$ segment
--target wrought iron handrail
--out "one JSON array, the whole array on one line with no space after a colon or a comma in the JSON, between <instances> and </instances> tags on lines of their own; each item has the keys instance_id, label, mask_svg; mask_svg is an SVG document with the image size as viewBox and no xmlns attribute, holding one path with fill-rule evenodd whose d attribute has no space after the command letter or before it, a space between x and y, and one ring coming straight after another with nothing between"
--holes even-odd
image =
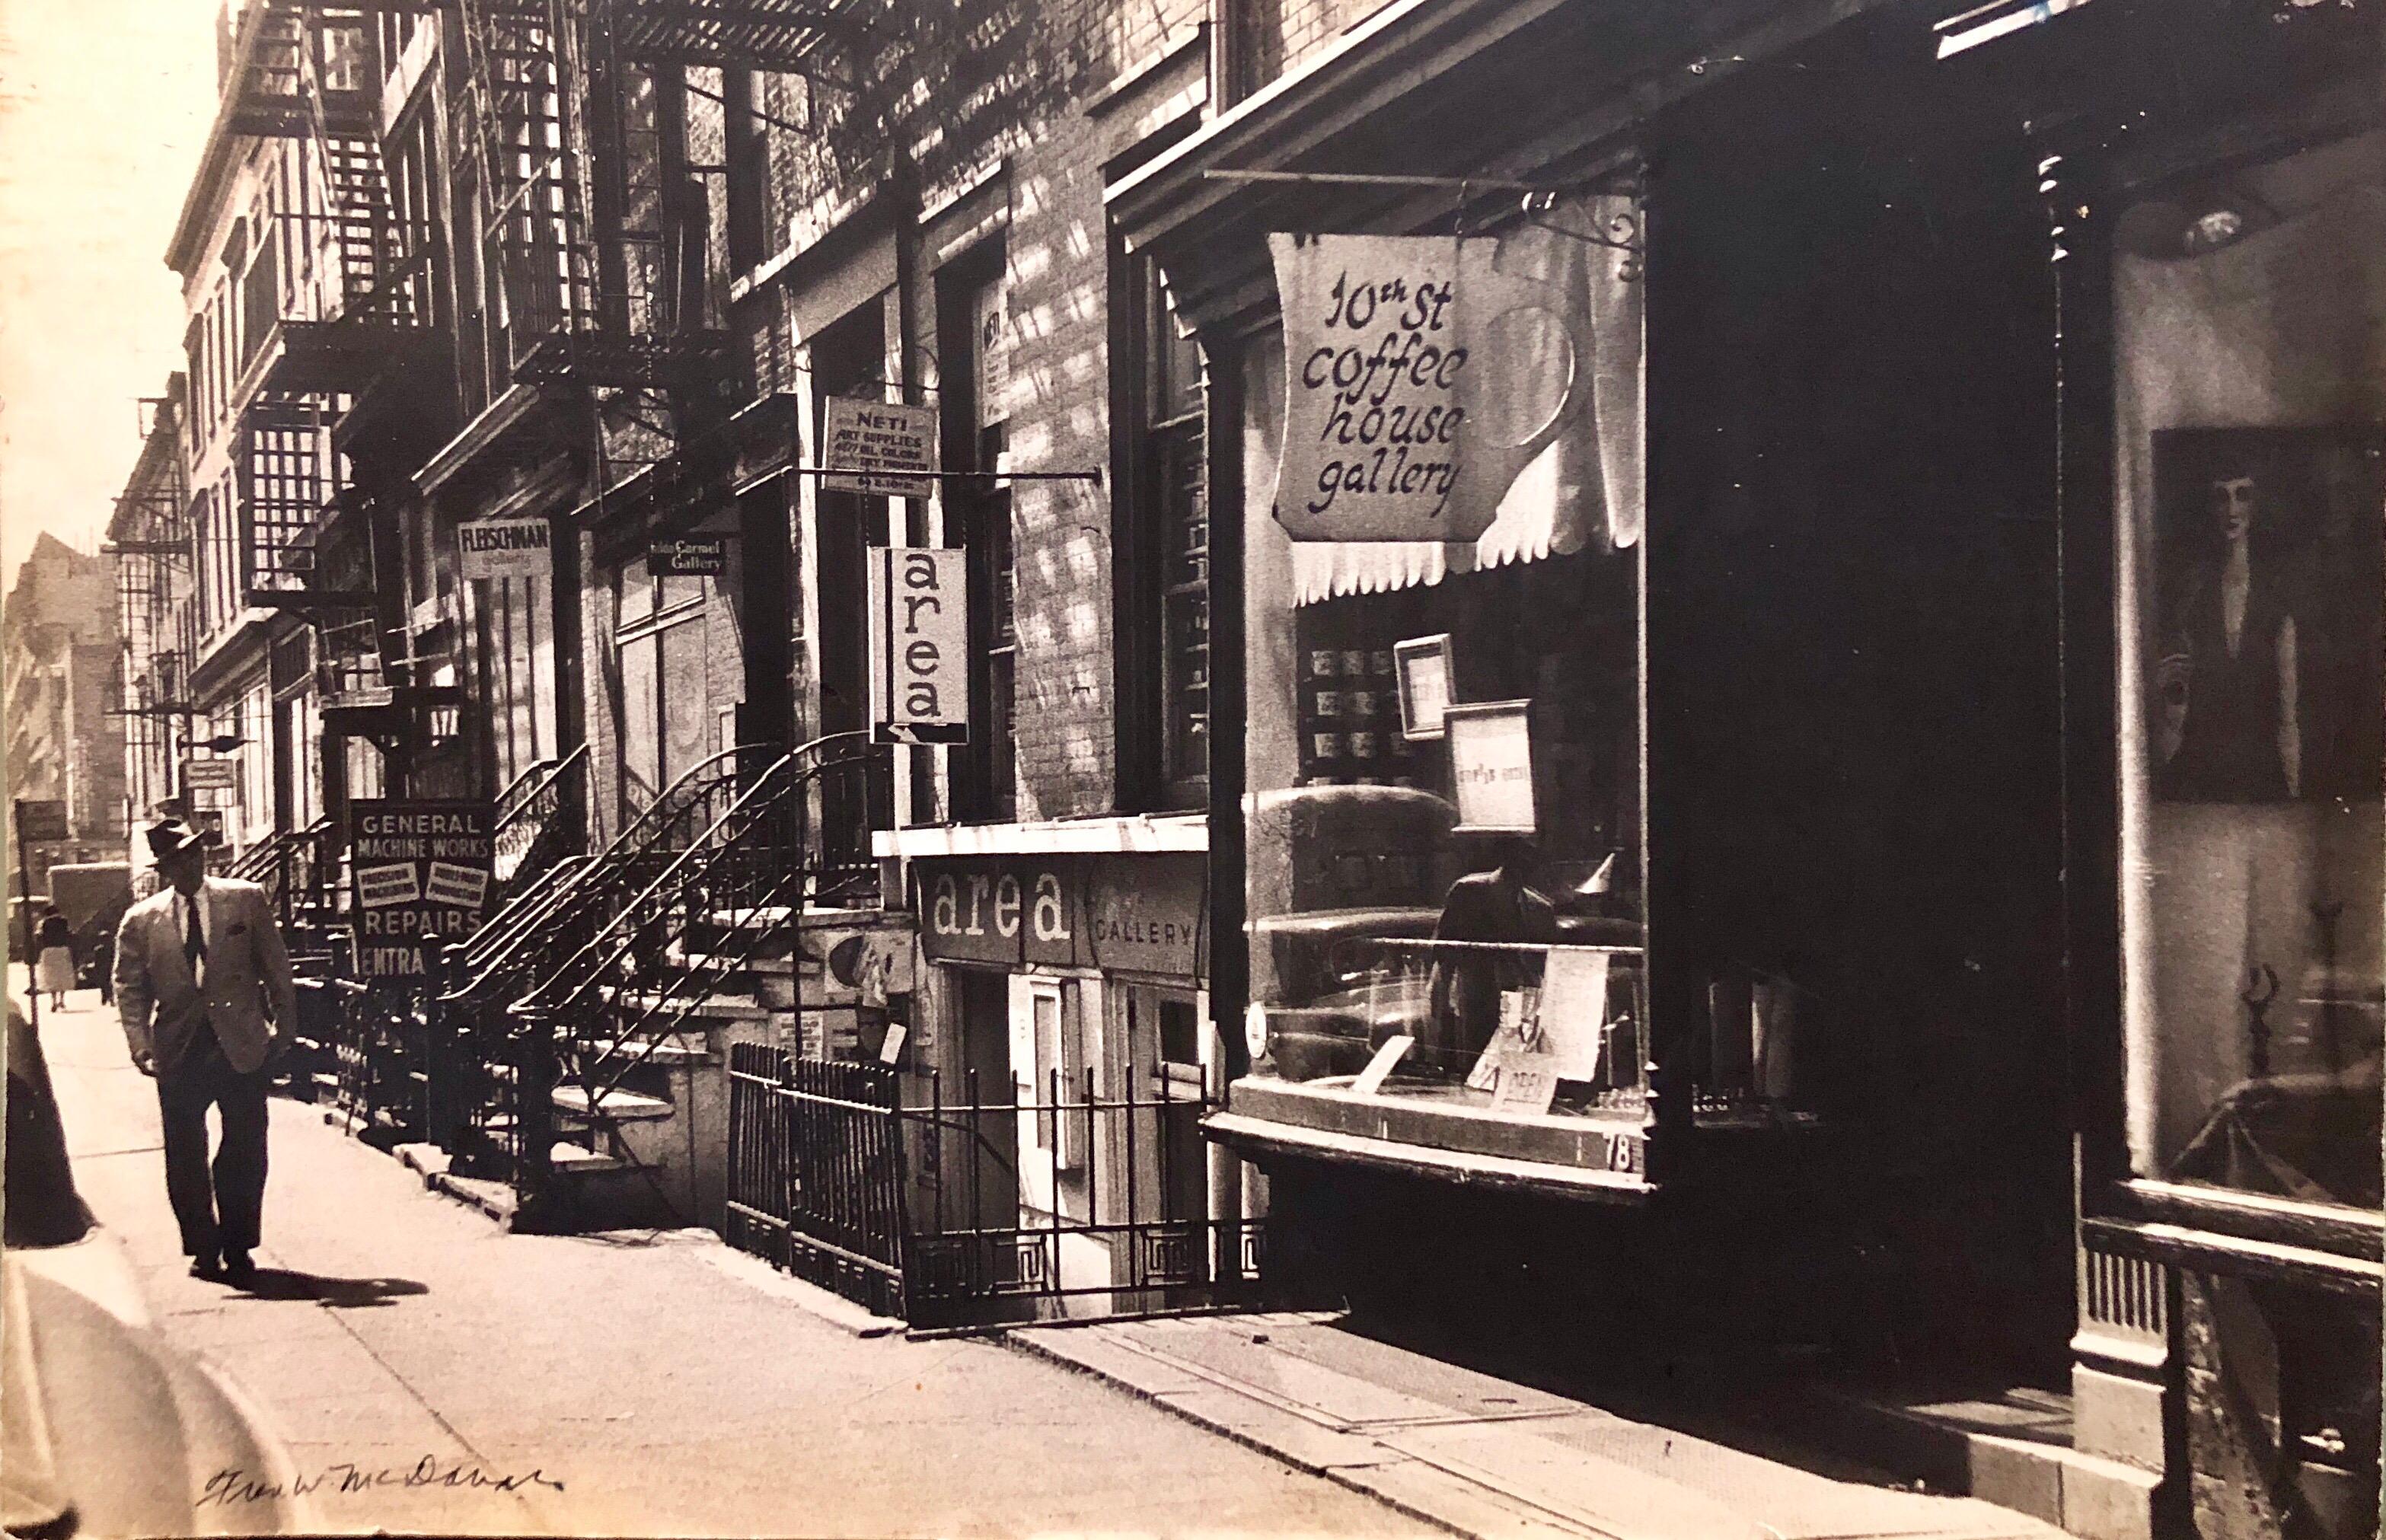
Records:
<instances>
[{"instance_id":1,"label":"wrought iron handrail","mask_svg":"<svg viewBox=\"0 0 2386 1540\"><path fill-rule=\"evenodd\" d=\"M327 902L322 883L322 843L333 825L327 817L301 829L283 829L245 852L230 867L228 875L243 881L255 882L266 889L269 903L283 924L286 926L292 918L292 867L295 858L308 861L304 883L317 908Z\"/></svg>"},{"instance_id":2,"label":"wrought iron handrail","mask_svg":"<svg viewBox=\"0 0 2386 1540\"><path fill-rule=\"evenodd\" d=\"M757 853L744 839L766 817L783 815L792 789L808 786L830 753L845 756L870 747L860 732L840 732L819 738L783 756L620 908L573 954L516 1003L516 1011L567 1009L584 1002L595 987L630 958L644 932L655 920L665 919L700 891L698 878L711 878L715 868L739 856L785 853L785 844ZM698 860L710 851L714 859Z\"/></svg>"},{"instance_id":3,"label":"wrought iron handrail","mask_svg":"<svg viewBox=\"0 0 2386 1540\"><path fill-rule=\"evenodd\" d=\"M610 1029L601 1048L592 1056L575 1056L573 1069L593 1110L710 1001L722 980L747 968L768 939L799 908L811 883L830 869L824 856L799 836L812 785L835 771L858 770L867 774L875 758L858 732L813 763L797 765L793 754L774 767L772 777L749 793L753 816L720 845L690 847L709 854L681 886L701 907L694 912L717 924L725 915L735 939L723 950L708 949L700 963L685 956L665 987L645 1002L640 1013ZM757 864L765 876L760 892L722 894L715 886L714 871L727 863L749 870L729 874L732 886L745 886ZM741 837L755 828L784 833L792 821L798 838L771 843L755 851ZM682 907L682 935L693 914ZM775 914L779 924L755 923ZM680 937L665 937L665 947Z\"/></svg>"},{"instance_id":4,"label":"wrought iron handrail","mask_svg":"<svg viewBox=\"0 0 2386 1540\"><path fill-rule=\"evenodd\" d=\"M496 802L493 841L493 874L501 883L513 883L529 867L536 873L530 858L559 830L566 826L573 792L584 786L589 747L584 742L561 760L542 760L529 768L501 793Z\"/></svg>"},{"instance_id":5,"label":"wrought iron handrail","mask_svg":"<svg viewBox=\"0 0 2386 1540\"><path fill-rule=\"evenodd\" d=\"M734 783L736 763L757 752L751 745L741 745L706 757L689 768L622 829L555 895L548 914L558 924L525 927L518 923L533 904L544 901L534 887L510 899L474 938L463 957L466 983L448 996L452 999L478 994L528 958L524 954L534 936L555 940L567 919L578 918L578 906L595 901L606 889L605 875L638 864L684 823L685 813L710 799L723 784Z\"/></svg>"}]
</instances>

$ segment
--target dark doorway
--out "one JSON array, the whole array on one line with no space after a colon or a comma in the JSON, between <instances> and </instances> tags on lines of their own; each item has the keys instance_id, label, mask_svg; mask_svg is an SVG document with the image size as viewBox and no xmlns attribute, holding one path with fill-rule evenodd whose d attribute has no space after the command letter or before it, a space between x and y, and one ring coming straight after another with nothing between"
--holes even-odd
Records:
<instances>
[{"instance_id":1,"label":"dark doorway","mask_svg":"<svg viewBox=\"0 0 2386 1540\"><path fill-rule=\"evenodd\" d=\"M2070 1328L2070 1189L2061 1000L2060 758L2055 570L2053 286L2033 157L2009 105L1933 62L1927 28L1899 17L1842 25L1820 44L1714 88L1670 123L1655 152L1649 208L1651 935L1659 1020L1698 1020L1708 983L1742 968L1786 977L1815 996L1827 1020L1832 1117L1864 1134L1861 1179L1843 1217L1898 1259L1883 1297L1916 1314L1994 1323L2007 1340L1967 1348L2057 1377Z\"/></svg>"}]
</instances>

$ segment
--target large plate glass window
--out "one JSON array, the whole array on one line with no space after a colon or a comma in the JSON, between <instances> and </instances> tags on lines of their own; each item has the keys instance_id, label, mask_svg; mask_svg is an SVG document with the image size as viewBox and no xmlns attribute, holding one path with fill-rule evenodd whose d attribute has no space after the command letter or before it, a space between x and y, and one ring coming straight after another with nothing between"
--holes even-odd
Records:
<instances>
[{"instance_id":1,"label":"large plate glass window","mask_svg":"<svg viewBox=\"0 0 2386 1540\"><path fill-rule=\"evenodd\" d=\"M1641 1111L1646 1008L1641 818L1642 351L1639 272L1626 254L1535 230L1499 262L1545 264L1551 320L1530 347L1501 348L1497 327L1466 369L1507 372L1492 402L1538 401L1517 441L1544 436L1544 419L1562 414L1565 426L1501 489L1480 538L1460 542L1291 540L1270 507L1287 417L1287 327L1244 350L1249 959L1252 1005L1246 1030L1257 1081L1459 1116L1538 1123ZM1551 222L1603 229L1621 200L1594 199ZM1497 431L1498 412L1469 432Z\"/></svg>"},{"instance_id":2,"label":"large plate glass window","mask_svg":"<svg viewBox=\"0 0 2386 1540\"><path fill-rule=\"evenodd\" d=\"M2141 192L2115 223L2122 903L2129 1152L2135 1175L2375 1210L2380 1203L2381 593L2386 587L2386 134L2371 133Z\"/></svg>"}]
</instances>

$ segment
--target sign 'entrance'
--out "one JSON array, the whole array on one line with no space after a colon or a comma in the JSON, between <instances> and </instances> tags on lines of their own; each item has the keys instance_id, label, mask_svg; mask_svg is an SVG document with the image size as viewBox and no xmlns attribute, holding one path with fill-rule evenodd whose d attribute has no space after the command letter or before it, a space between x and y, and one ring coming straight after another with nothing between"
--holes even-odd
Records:
<instances>
[{"instance_id":1,"label":"sign 'entrance'","mask_svg":"<svg viewBox=\"0 0 2386 1540\"><path fill-rule=\"evenodd\" d=\"M873 548L868 564L873 741L899 744L956 744L968 742L968 633L965 553L958 549L910 547Z\"/></svg>"}]
</instances>

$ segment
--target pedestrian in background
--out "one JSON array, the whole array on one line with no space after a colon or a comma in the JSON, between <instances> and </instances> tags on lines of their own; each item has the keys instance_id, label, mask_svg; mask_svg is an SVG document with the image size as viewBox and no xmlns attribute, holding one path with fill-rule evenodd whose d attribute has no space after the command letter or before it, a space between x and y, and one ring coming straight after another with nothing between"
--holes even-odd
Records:
<instances>
[{"instance_id":1,"label":"pedestrian in background","mask_svg":"<svg viewBox=\"0 0 2386 1540\"><path fill-rule=\"evenodd\" d=\"M133 1063L158 1082L168 1191L194 1276L248 1285L256 1274L250 1253L258 1245L267 1162L269 1061L293 1038L296 1018L295 982L287 951L261 886L207 875L205 842L188 824L166 819L146 831L157 870L170 885L128 910L117 938L113 985ZM210 1167L206 1114L211 1104L220 1109L222 1137Z\"/></svg>"},{"instance_id":2,"label":"pedestrian in background","mask_svg":"<svg viewBox=\"0 0 2386 1540\"><path fill-rule=\"evenodd\" d=\"M54 906L45 906L36 936L37 975L35 988L50 995L53 1010L64 1010L66 993L76 984L72 930L66 919Z\"/></svg>"}]
</instances>

